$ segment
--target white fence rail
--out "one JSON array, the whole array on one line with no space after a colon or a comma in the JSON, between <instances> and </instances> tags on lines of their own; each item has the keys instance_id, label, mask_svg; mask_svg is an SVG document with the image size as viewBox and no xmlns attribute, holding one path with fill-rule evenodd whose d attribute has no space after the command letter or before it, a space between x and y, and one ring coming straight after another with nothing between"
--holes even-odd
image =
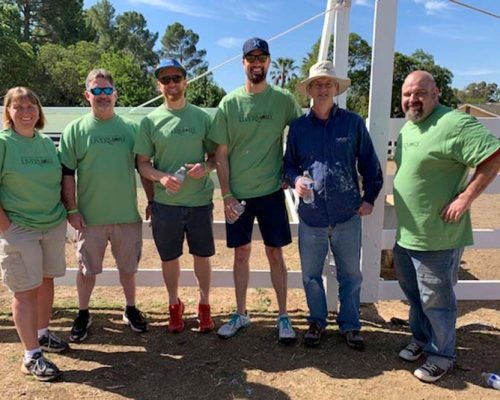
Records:
<instances>
[{"instance_id":1,"label":"white fence rail","mask_svg":"<svg viewBox=\"0 0 500 400\"><path fill-rule=\"evenodd\" d=\"M457 298L462 299L489 300L500 299L500 280L479 281L459 281L457 285ZM89 108L45 108L45 112L48 120L46 131L51 133L57 137L68 122L88 112ZM381 237L382 249L391 249L395 239L394 210L389 206L385 206L385 229L380 225L371 231L365 231L364 235L369 243L371 238ZM474 229L474 249L500 249L500 229ZM377 299L403 299L404 297L396 281L385 281L378 277L378 290ZM137 275L137 285L142 286L164 286L160 268L153 269L140 269ZM232 269L217 269L213 270L212 287L233 287ZM272 286L268 270L251 270L249 287L271 288ZM115 269L105 269L98 279L98 285L107 286L119 286L118 276ZM387 148L390 155L404 120L400 119L390 119L389 142ZM331 262L325 269L324 273L326 286L329 293L336 293L336 283L334 266ZM293 195L289 192L286 197L292 220L291 224L292 236L297 237L298 220L296 212L293 206ZM189 287L196 286L196 282L192 269L181 269L181 285ZM479 120L500 138L500 118L484 118ZM301 275L300 271L290 271L288 274L289 288L302 288ZM65 277L56 280L58 284L75 285L77 268L69 268ZM224 221L214 221L214 234L216 239L225 239ZM497 177L485 193L500 194L500 177ZM392 195L392 186L393 176L388 174L385 178L385 195ZM134 119L139 120L152 109L145 108L137 111L133 115L127 114ZM147 223L143 223L144 239L148 240L152 239L151 231ZM374 302L372 294L368 295L362 290L362 302ZM254 239L259 240L261 235L257 226L254 230ZM117 112L121 114L127 113L128 109L117 108ZM333 309L336 303L332 301L329 306Z\"/></svg>"}]
</instances>

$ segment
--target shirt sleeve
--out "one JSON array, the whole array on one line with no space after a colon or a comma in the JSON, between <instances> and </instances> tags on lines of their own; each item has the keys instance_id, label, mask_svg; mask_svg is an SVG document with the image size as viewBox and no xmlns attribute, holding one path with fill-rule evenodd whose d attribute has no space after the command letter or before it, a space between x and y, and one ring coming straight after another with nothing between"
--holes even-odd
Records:
<instances>
[{"instance_id":1,"label":"shirt sleeve","mask_svg":"<svg viewBox=\"0 0 500 400\"><path fill-rule=\"evenodd\" d=\"M363 121L360 119L358 126L359 141L358 144L358 170L362 178L363 195L362 200L367 202L373 205L383 186L383 176L380 164L371 139L367 129Z\"/></svg>"},{"instance_id":2,"label":"shirt sleeve","mask_svg":"<svg viewBox=\"0 0 500 400\"><path fill-rule=\"evenodd\" d=\"M222 103L217 110L216 114L213 121L209 132L208 137L213 143L227 145L229 144L229 136L227 120L227 114L223 108Z\"/></svg>"},{"instance_id":3,"label":"shirt sleeve","mask_svg":"<svg viewBox=\"0 0 500 400\"><path fill-rule=\"evenodd\" d=\"M466 165L472 169L481 163L500 149L500 140L495 137L490 131L475 118L468 116L464 116L465 120L461 129L458 129L451 133L456 136L451 141L451 152L456 160Z\"/></svg>"},{"instance_id":4,"label":"shirt sleeve","mask_svg":"<svg viewBox=\"0 0 500 400\"><path fill-rule=\"evenodd\" d=\"M140 125L139 130L135 138L134 153L148 157L152 157L154 152L154 147L152 142L151 135L152 130L151 127L152 121L147 117L142 119Z\"/></svg>"},{"instance_id":5,"label":"shirt sleeve","mask_svg":"<svg viewBox=\"0 0 500 400\"><path fill-rule=\"evenodd\" d=\"M74 124L69 124L71 125L66 126L62 133L60 140L58 149L60 154L60 160L61 164L65 165L69 169L76 170L78 162L77 160L75 144L75 128Z\"/></svg>"},{"instance_id":6,"label":"shirt sleeve","mask_svg":"<svg viewBox=\"0 0 500 400\"><path fill-rule=\"evenodd\" d=\"M284 157L284 179L291 187L295 187L295 181L302 173L300 166L299 158L297 152L296 138L297 132L297 125L292 123L289 130L288 134L287 139L286 149Z\"/></svg>"}]
</instances>

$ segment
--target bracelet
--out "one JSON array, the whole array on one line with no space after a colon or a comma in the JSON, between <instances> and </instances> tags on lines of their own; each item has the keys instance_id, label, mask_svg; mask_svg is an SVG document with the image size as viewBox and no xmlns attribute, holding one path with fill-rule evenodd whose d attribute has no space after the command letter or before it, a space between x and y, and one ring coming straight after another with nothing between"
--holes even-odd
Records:
<instances>
[{"instance_id":1,"label":"bracelet","mask_svg":"<svg viewBox=\"0 0 500 400\"><path fill-rule=\"evenodd\" d=\"M67 213L68 215L75 214L79 213L79 211L76 207L75 209L67 210Z\"/></svg>"},{"instance_id":2,"label":"bracelet","mask_svg":"<svg viewBox=\"0 0 500 400\"><path fill-rule=\"evenodd\" d=\"M230 192L222 196L223 201L224 200L228 198L233 197L232 192L231 194Z\"/></svg>"}]
</instances>

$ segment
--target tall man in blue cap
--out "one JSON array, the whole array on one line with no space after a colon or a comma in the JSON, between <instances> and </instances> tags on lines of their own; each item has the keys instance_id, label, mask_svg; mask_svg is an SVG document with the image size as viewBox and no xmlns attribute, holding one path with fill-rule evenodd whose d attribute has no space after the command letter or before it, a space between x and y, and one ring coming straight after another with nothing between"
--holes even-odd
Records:
<instances>
[{"instance_id":1,"label":"tall man in blue cap","mask_svg":"<svg viewBox=\"0 0 500 400\"><path fill-rule=\"evenodd\" d=\"M137 155L138 168L142 176L154 182L154 199L151 203L153 237L162 261L163 276L169 297L169 319L168 332L179 333L185 329L185 323L183 318L184 304L179 298L178 289L180 270L179 258L182 254L185 236L194 261L194 271L199 284L200 298L198 309L199 331L203 333L214 329L214 323L211 317L209 297L211 270L209 257L215 253L212 225L212 209L213 183L208 173L215 168L214 153L215 145L207 138L211 123L211 118L205 111L187 102L185 98L185 92L187 87L186 70L177 60L167 59L160 62L154 73L160 90L164 97L164 103L146 116L142 121L134 150ZM173 174L181 167L186 168L187 174L183 182Z\"/></svg>"},{"instance_id":2,"label":"tall man in blue cap","mask_svg":"<svg viewBox=\"0 0 500 400\"><path fill-rule=\"evenodd\" d=\"M224 324L217 332L220 337L227 338L234 336L240 329L250 325L250 319L246 312L246 296L249 278L249 262L251 250L251 241L254 218L258 221L271 271L271 279L276 293L279 311L279 317L277 322L279 342L286 343L295 341L296 336L287 314L287 271L281 248L291 242L291 236L281 179L282 175L283 133L285 127L303 113L291 94L285 90L267 84L266 77L270 64L270 55L267 41L259 38L251 38L244 43L242 64L246 75L245 84L225 96L220 103L209 137L217 144L216 156L217 170L224 202L224 208L227 220L233 220L238 216L235 207L239 201L246 200L246 210L234 224L226 224L227 246L234 249L234 275L237 309L228 323Z\"/></svg>"}]
</instances>

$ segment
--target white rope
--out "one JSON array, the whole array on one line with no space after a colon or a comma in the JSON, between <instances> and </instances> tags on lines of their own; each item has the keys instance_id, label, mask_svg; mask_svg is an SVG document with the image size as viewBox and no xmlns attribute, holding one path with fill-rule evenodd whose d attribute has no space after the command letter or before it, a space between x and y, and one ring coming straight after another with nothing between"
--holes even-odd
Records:
<instances>
[{"instance_id":1,"label":"white rope","mask_svg":"<svg viewBox=\"0 0 500 400\"><path fill-rule=\"evenodd\" d=\"M338 0L336 4L328 9L313 16L272 37L267 40L268 42L272 42L279 38L288 34L317 19L332 11L345 7L348 7L350 3L344 0ZM221 68L227 64L238 59L241 59L241 54L238 54L221 63L201 74L189 80L188 83L190 83L200 79L205 76ZM138 109L147 105L163 97L163 95L160 95L140 105L129 110L128 113L131 113Z\"/></svg>"}]
</instances>

